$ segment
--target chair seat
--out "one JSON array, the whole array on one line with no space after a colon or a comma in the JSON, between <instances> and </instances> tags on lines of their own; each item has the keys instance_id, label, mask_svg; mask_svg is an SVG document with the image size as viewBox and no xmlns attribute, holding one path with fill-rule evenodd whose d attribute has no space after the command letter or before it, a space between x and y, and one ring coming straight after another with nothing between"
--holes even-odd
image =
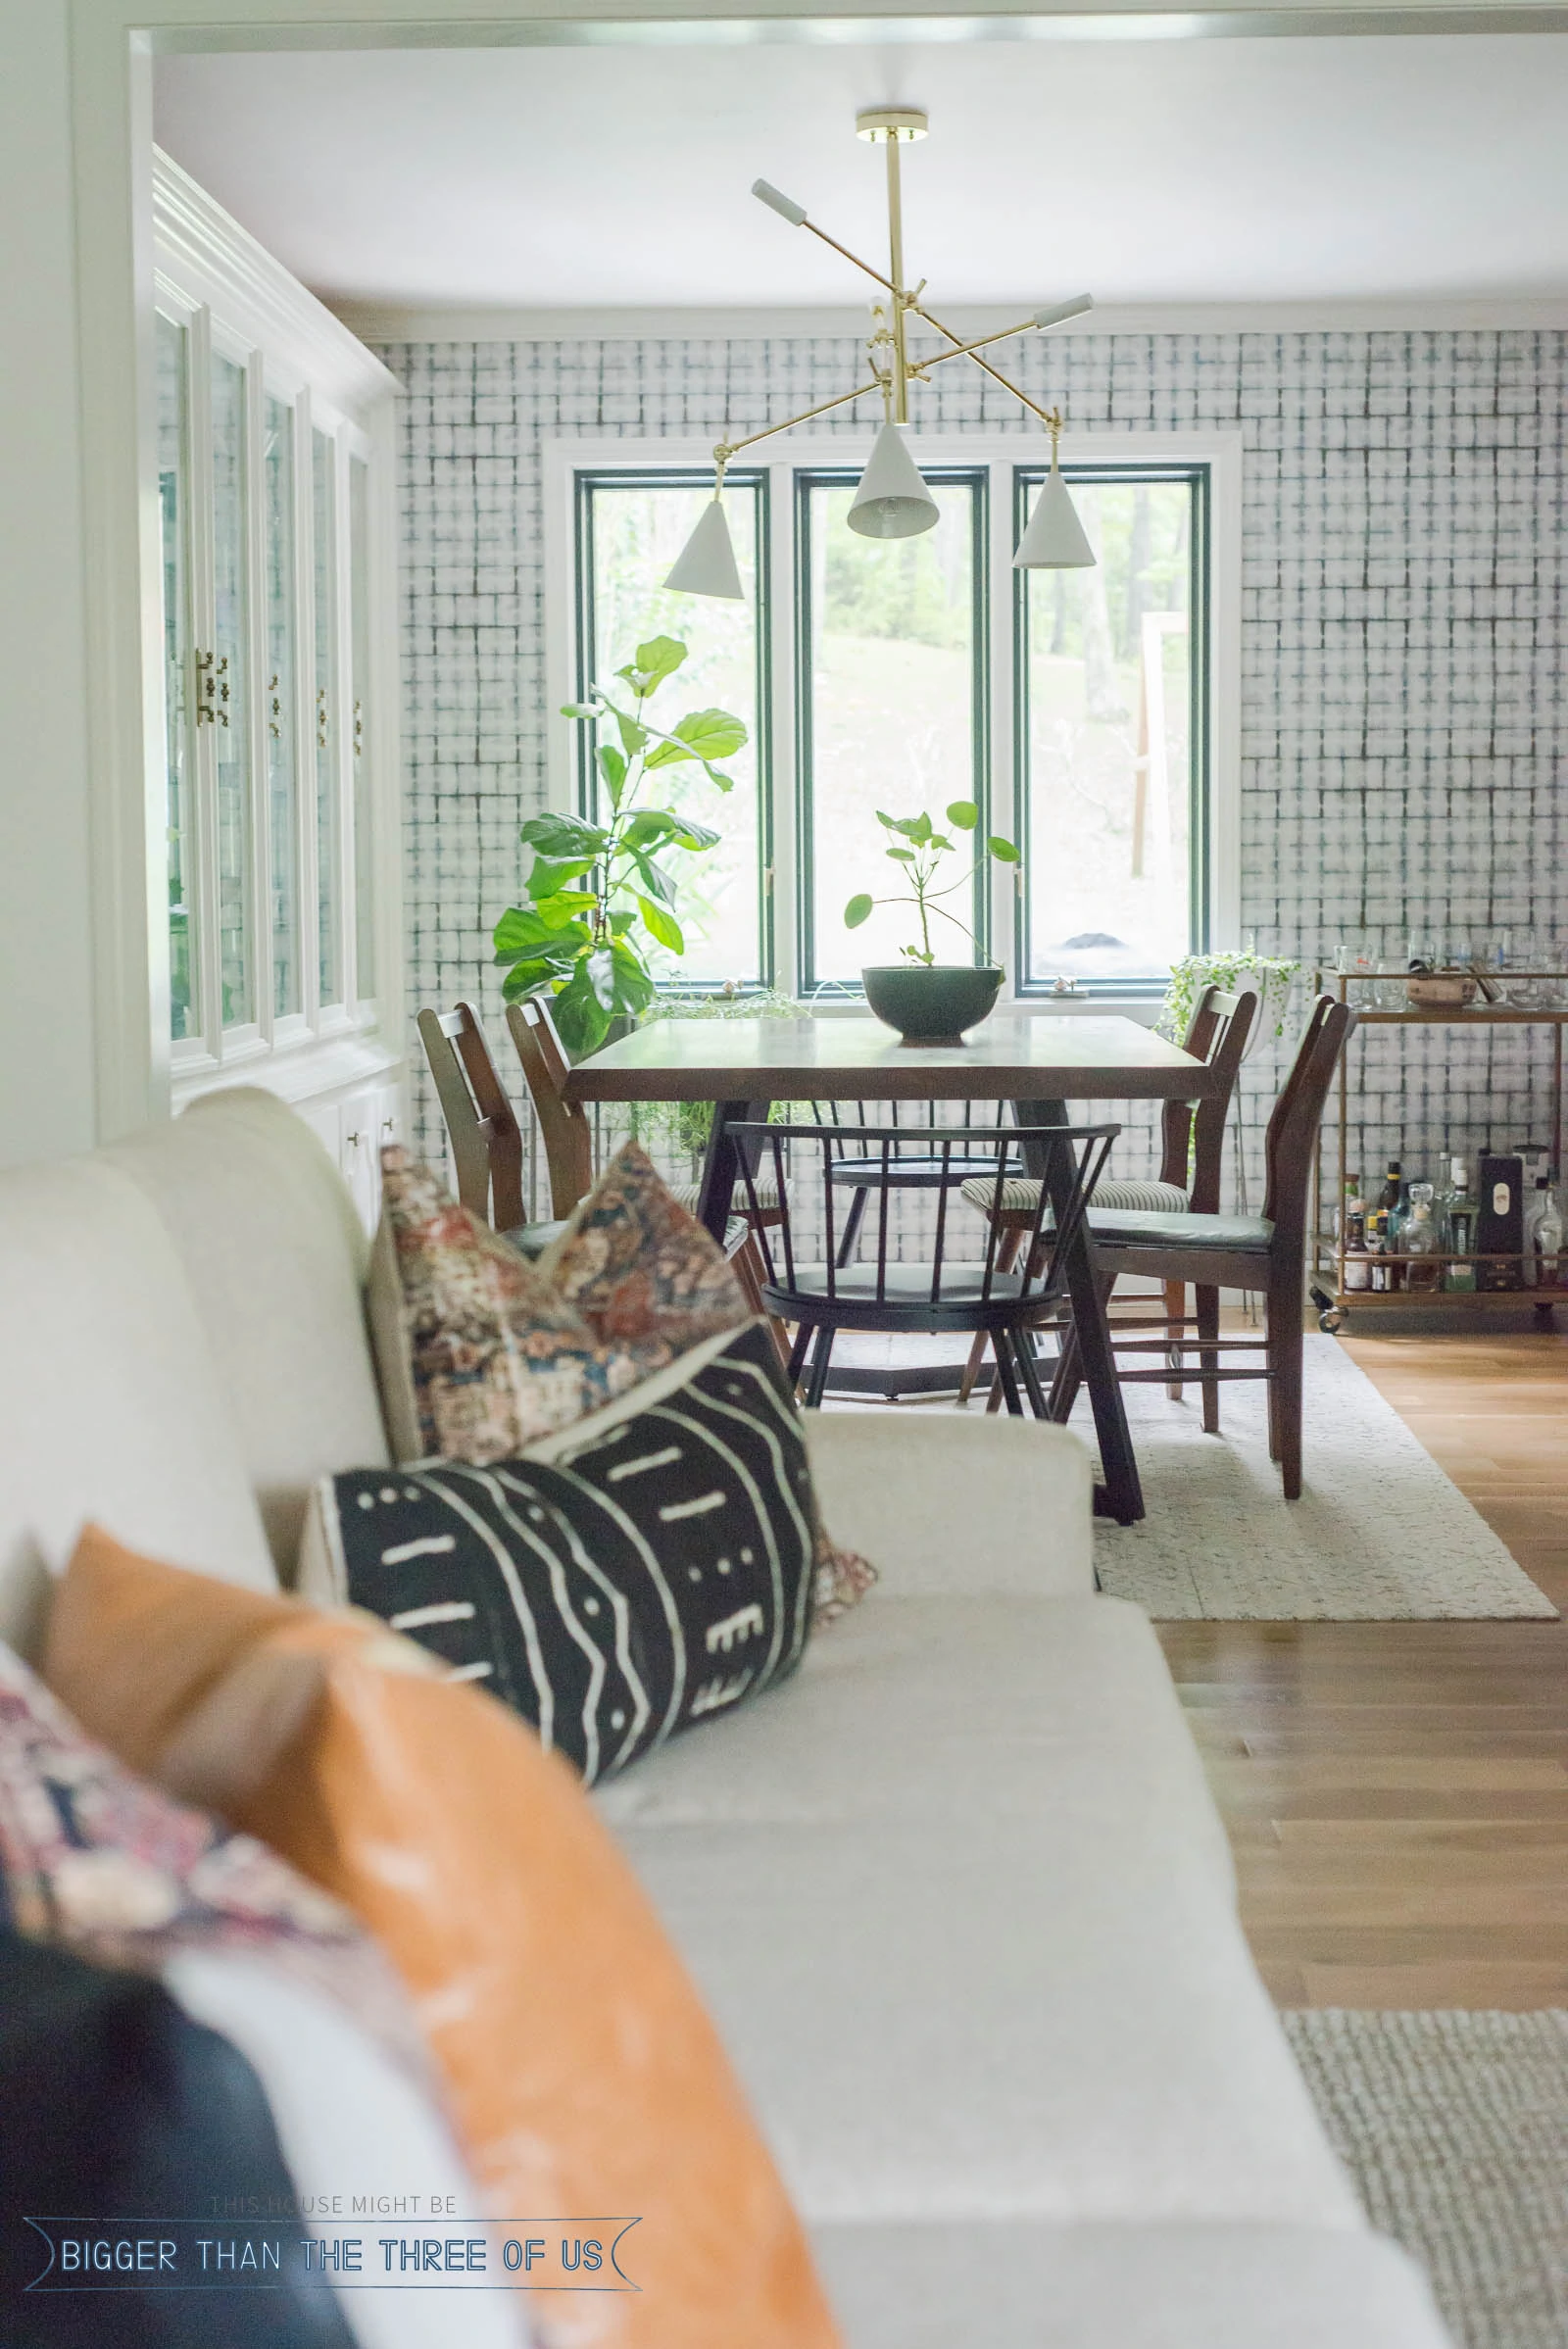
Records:
<instances>
[{"instance_id":1,"label":"chair seat","mask_svg":"<svg viewBox=\"0 0 1568 2349\"><path fill-rule=\"evenodd\" d=\"M1154 1180L1135 1181L1101 1181L1094 1196L1093 1209L1138 1210L1152 1213L1186 1214L1189 1206L1188 1196L1179 1186ZM1038 1180L1018 1178L1004 1183L1001 1211L1033 1215L1039 1197ZM960 1193L965 1201L988 1214L995 1204L995 1176L965 1183Z\"/></svg>"},{"instance_id":2,"label":"chair seat","mask_svg":"<svg viewBox=\"0 0 1568 2349\"><path fill-rule=\"evenodd\" d=\"M525 1256L536 1259L568 1228L565 1220L529 1223L507 1231L502 1236Z\"/></svg>"},{"instance_id":3,"label":"chair seat","mask_svg":"<svg viewBox=\"0 0 1568 2349\"><path fill-rule=\"evenodd\" d=\"M700 1181L668 1185L670 1195L687 1212L695 1214L701 1190ZM756 1181L756 1200L760 1210L776 1211L779 1201L776 1182L771 1179ZM734 1212L743 1216L750 1204L750 1197L743 1181L735 1184L732 1204Z\"/></svg>"},{"instance_id":4,"label":"chair seat","mask_svg":"<svg viewBox=\"0 0 1568 2349\"><path fill-rule=\"evenodd\" d=\"M768 1288L769 1309L797 1319L792 1307L817 1307L836 1312L861 1301L876 1310L876 1265L863 1263L833 1268L834 1295L830 1297L826 1265L796 1265L793 1284ZM937 1306L941 1310L1017 1303L1021 1289L1020 1273L993 1270L988 1296L983 1298L985 1265L944 1260ZM884 1293L887 1308L916 1311L932 1309L932 1268L929 1263L891 1263L885 1268ZM1054 1300L1041 1298L1043 1308Z\"/></svg>"},{"instance_id":5,"label":"chair seat","mask_svg":"<svg viewBox=\"0 0 1568 2349\"><path fill-rule=\"evenodd\" d=\"M994 1186L995 1160L955 1155L945 1169L941 1155L921 1156L911 1155L891 1157L885 1168L880 1156L846 1157L833 1162L831 1177L834 1184L858 1189L904 1188L932 1189L956 1185L971 1177L979 1178L988 1168L987 1190Z\"/></svg>"},{"instance_id":6,"label":"chair seat","mask_svg":"<svg viewBox=\"0 0 1568 2349\"><path fill-rule=\"evenodd\" d=\"M1152 1213L1138 1211L1101 1211L1097 1198L1090 1210L1090 1222L1096 1241L1108 1248L1154 1248L1268 1254L1273 1240L1273 1224L1263 1218L1233 1214Z\"/></svg>"}]
</instances>

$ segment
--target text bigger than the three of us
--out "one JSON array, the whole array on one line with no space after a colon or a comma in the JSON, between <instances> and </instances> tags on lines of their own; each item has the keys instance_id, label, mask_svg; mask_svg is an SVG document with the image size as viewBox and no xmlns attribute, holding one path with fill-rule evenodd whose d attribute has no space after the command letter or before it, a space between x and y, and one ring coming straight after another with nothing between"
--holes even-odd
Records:
<instances>
[{"instance_id":1,"label":"text bigger than the three of us","mask_svg":"<svg viewBox=\"0 0 1568 2349\"><path fill-rule=\"evenodd\" d=\"M34 2219L28 2223L48 2242L52 2256L33 2290L268 2283L289 2271L341 2285L504 2283L544 2288L636 2289L615 2260L616 2248L635 2221L598 2222L603 2232L561 2231L560 2223L541 2223L535 2229L473 2234L448 2224L440 2232L325 2231L291 2238L280 2227L247 2227L230 2231L178 2222L168 2231L120 2224L99 2227Z\"/></svg>"}]
</instances>

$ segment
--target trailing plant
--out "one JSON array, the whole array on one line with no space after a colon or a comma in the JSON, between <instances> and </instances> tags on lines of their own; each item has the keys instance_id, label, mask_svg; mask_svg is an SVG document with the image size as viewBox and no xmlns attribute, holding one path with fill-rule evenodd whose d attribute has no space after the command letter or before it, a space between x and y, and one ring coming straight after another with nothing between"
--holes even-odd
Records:
<instances>
[{"instance_id":1,"label":"trailing plant","mask_svg":"<svg viewBox=\"0 0 1568 2349\"><path fill-rule=\"evenodd\" d=\"M667 731L651 722L647 702L686 660L687 646L664 635L638 645L633 660L615 672L628 690L619 700L595 683L586 702L564 705L562 715L617 735L595 746L595 764L611 817L605 824L554 812L524 822L519 836L534 857L524 884L528 904L509 908L494 927L495 962L508 970L503 992L510 1003L549 986L554 992L553 1011L564 1045L578 1054L598 1049L617 1016L641 1014L655 1000L657 986L646 959L647 940L679 956L686 945L676 914L677 879L659 858L671 848L702 854L715 847L720 834L671 808L642 803L648 778L679 764L697 763L716 790L728 793L734 782L718 762L733 756L748 740L744 722L716 708L691 710Z\"/></svg>"},{"instance_id":2,"label":"trailing plant","mask_svg":"<svg viewBox=\"0 0 1568 2349\"><path fill-rule=\"evenodd\" d=\"M745 1018L788 1018L801 1016L804 1007L794 998L776 991L760 989L744 992L730 982L718 991L702 994L662 993L639 1024L652 1025L662 1020L712 1021ZM711 1129L713 1103L701 1101L654 1101L631 1104L631 1131L642 1143L660 1143L694 1159L706 1151ZM787 1120L790 1104L774 1102L769 1113L775 1122Z\"/></svg>"},{"instance_id":3,"label":"trailing plant","mask_svg":"<svg viewBox=\"0 0 1568 2349\"><path fill-rule=\"evenodd\" d=\"M903 956L929 967L938 960L931 939L931 918L948 921L973 944L973 930L939 902L971 884L981 868L990 858L1013 865L1020 861L1019 850L1009 841L994 834L975 842L975 859L968 873L937 888L945 857L956 852L956 842L936 830L927 812L907 818L893 818L878 808L877 819L893 838L885 852L889 858L904 867L910 889L878 899L867 893L857 894L846 905L844 920L851 930L863 925L877 905L912 905L920 926L920 945L901 948ZM945 814L956 831L977 834L981 810L972 800L950 803Z\"/></svg>"},{"instance_id":4,"label":"trailing plant","mask_svg":"<svg viewBox=\"0 0 1568 2349\"><path fill-rule=\"evenodd\" d=\"M1301 966L1298 960L1259 955L1252 948L1199 954L1182 957L1171 966L1171 977L1155 1031L1176 1044L1186 1036L1202 990L1211 984L1231 993L1244 978L1256 985L1261 999L1258 1036L1270 1031L1275 1038L1282 1036L1293 988Z\"/></svg>"}]
</instances>

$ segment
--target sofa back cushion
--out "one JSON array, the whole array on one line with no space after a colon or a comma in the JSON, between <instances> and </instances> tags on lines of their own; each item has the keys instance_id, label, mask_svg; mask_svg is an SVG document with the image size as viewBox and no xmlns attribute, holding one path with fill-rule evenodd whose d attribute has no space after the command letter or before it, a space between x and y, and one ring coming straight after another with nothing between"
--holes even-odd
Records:
<instances>
[{"instance_id":1,"label":"sofa back cushion","mask_svg":"<svg viewBox=\"0 0 1568 2349\"><path fill-rule=\"evenodd\" d=\"M100 1153L136 1183L156 1210L184 1268L223 1393L233 1410L246 1474L256 1493L278 1576L292 1581L309 1492L321 1475L386 1464L389 1456L362 1304L369 1247L345 1187L318 1138L284 1102L267 1092L246 1087L204 1096L171 1125L152 1128Z\"/></svg>"},{"instance_id":2,"label":"sofa back cushion","mask_svg":"<svg viewBox=\"0 0 1568 2349\"><path fill-rule=\"evenodd\" d=\"M62 1570L85 1522L95 1520L125 1542L262 1590L274 1583L272 1564L246 1470L238 1428L172 1242L149 1200L123 1171L99 1157L0 1174L0 1295L5 1304L5 1345L0 1350L0 1636L24 1652L35 1651L50 1570Z\"/></svg>"}]
</instances>

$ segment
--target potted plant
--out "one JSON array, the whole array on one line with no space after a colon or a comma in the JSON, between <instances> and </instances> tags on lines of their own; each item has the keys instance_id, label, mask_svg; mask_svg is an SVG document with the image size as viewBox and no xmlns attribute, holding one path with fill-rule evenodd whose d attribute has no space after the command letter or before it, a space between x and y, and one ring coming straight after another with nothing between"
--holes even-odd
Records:
<instances>
[{"instance_id":1,"label":"potted plant","mask_svg":"<svg viewBox=\"0 0 1568 2349\"><path fill-rule=\"evenodd\" d=\"M686 944L675 913L678 882L658 856L672 848L700 854L717 845L718 833L669 807L644 805L642 793L650 775L683 763L699 763L717 791L729 792L734 780L718 765L747 743L747 727L736 715L713 708L689 711L667 732L650 721L646 704L687 658L684 643L661 635L637 647L633 660L615 672L628 688L624 703L593 684L586 702L564 705L562 714L579 723L612 724L618 741L598 743L594 758L611 815L605 824L563 813L544 813L523 823L519 836L534 857L524 885L528 904L507 909L494 928L495 964L508 969L503 991L509 1003L551 986L555 1017L564 1046L577 1056L598 1050L620 1020L631 1020L654 1001L657 989L646 958L645 938L680 956Z\"/></svg>"},{"instance_id":2,"label":"potted plant","mask_svg":"<svg viewBox=\"0 0 1568 2349\"><path fill-rule=\"evenodd\" d=\"M1282 1036L1295 983L1300 968L1298 960L1259 955L1251 943L1245 949L1216 951L1185 956L1171 966L1171 978L1155 1030L1177 1044L1185 1037L1203 988L1214 984L1231 993L1244 979L1256 987L1260 997L1259 1016L1249 1039L1247 1057L1266 1036L1276 1039Z\"/></svg>"},{"instance_id":3,"label":"potted plant","mask_svg":"<svg viewBox=\"0 0 1568 2349\"><path fill-rule=\"evenodd\" d=\"M936 829L928 813L898 819L877 809L877 819L891 837L885 854L903 869L909 888L879 899L865 892L851 898L844 914L848 928L859 928L879 904L912 905L919 923L919 944L905 946L901 962L863 968L862 981L869 1008L909 1046L953 1046L992 1011L1004 975L1000 965L939 962L932 939L932 920L951 924L972 943L972 931L940 901L971 885L980 868L991 859L1016 865L1020 855L1014 844L996 834L975 841L976 856L968 872L951 881L943 880L944 859L956 851L956 841ZM957 801L946 807L947 820L958 834L977 834L981 810L973 801Z\"/></svg>"}]
</instances>

